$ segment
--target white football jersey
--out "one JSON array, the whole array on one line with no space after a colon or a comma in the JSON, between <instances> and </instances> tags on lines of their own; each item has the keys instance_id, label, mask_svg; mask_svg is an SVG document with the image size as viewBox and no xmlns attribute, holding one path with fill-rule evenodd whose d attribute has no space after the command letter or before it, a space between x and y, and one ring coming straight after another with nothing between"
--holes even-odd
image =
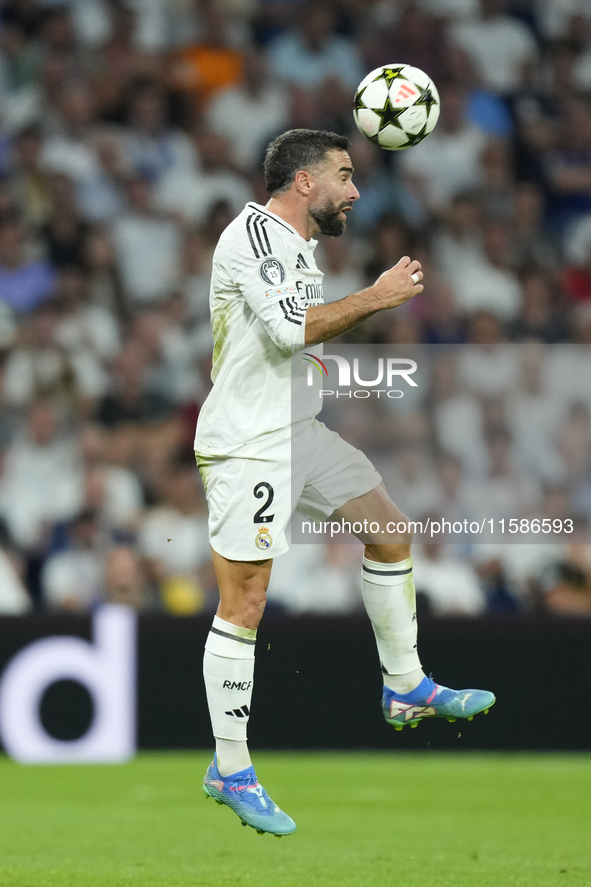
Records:
<instances>
[{"instance_id":1,"label":"white football jersey","mask_svg":"<svg viewBox=\"0 0 591 887\"><path fill-rule=\"evenodd\" d=\"M196 454L204 456L239 456L264 458L264 449L280 437L290 434L293 425L312 420L321 408L319 373L309 371L304 352L318 357L322 356L322 345L305 345L305 320L307 307L323 303L322 277L314 261L315 240L306 241L293 227L263 206L250 202L223 233L214 252L210 296L211 323L214 343L212 377L213 387L200 412L195 439ZM299 394L292 400L292 386Z\"/></svg>"}]
</instances>

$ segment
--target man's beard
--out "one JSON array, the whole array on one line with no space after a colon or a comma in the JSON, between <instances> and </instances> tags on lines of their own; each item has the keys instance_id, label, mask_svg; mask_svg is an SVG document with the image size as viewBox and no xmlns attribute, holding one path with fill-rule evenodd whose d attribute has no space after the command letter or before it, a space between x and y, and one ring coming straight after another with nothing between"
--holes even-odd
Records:
<instances>
[{"instance_id":1,"label":"man's beard","mask_svg":"<svg viewBox=\"0 0 591 887\"><path fill-rule=\"evenodd\" d=\"M352 205L349 203L343 203L339 208L335 209L334 204L327 200L323 203L317 204L309 207L309 213L315 221L321 234L332 237L337 237L342 235L346 228L346 221L339 218L340 213L343 208Z\"/></svg>"}]
</instances>

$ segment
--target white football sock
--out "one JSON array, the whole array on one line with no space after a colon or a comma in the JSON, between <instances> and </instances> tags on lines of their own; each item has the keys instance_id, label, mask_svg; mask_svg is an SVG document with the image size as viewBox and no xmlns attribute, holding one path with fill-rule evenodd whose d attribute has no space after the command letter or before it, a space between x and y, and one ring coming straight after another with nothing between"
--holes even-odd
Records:
<instances>
[{"instance_id":1,"label":"white football sock","mask_svg":"<svg viewBox=\"0 0 591 887\"><path fill-rule=\"evenodd\" d=\"M383 672L384 684L399 693L408 693L420 683L424 676L417 650L416 596L412 574L412 557L393 565L375 562L364 557L362 571L362 594L364 603L373 628Z\"/></svg>"},{"instance_id":2,"label":"white football sock","mask_svg":"<svg viewBox=\"0 0 591 887\"><path fill-rule=\"evenodd\" d=\"M220 738L216 738L216 752L218 764L218 770L222 776L228 776L251 766L251 759L246 741L227 740Z\"/></svg>"},{"instance_id":3,"label":"white football sock","mask_svg":"<svg viewBox=\"0 0 591 887\"><path fill-rule=\"evenodd\" d=\"M254 675L254 665L256 630L248 629L232 624L215 616L205 645L204 664L204 675L209 711L216 744L218 767L221 776L227 776L251 765L247 744L247 725L249 717Z\"/></svg>"}]
</instances>

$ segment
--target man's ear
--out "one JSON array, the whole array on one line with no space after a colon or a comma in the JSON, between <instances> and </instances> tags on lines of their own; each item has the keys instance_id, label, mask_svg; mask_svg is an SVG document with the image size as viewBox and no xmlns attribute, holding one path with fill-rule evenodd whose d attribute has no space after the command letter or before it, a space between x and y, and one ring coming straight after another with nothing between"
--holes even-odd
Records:
<instances>
[{"instance_id":1,"label":"man's ear","mask_svg":"<svg viewBox=\"0 0 591 887\"><path fill-rule=\"evenodd\" d=\"M295 175L294 180L297 192L303 196L308 196L312 188L313 184L312 178L308 170L298 170Z\"/></svg>"}]
</instances>

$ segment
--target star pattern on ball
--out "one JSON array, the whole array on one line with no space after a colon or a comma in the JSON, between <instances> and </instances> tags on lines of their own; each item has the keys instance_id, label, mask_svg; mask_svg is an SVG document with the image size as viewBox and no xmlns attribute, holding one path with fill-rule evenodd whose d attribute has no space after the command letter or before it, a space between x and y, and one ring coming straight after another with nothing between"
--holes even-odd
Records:
<instances>
[{"instance_id":1,"label":"star pattern on ball","mask_svg":"<svg viewBox=\"0 0 591 887\"><path fill-rule=\"evenodd\" d=\"M411 147L416 145L423 141L425 137L426 124L420 132L414 135L407 133L407 142L401 147Z\"/></svg>"},{"instance_id":2,"label":"star pattern on ball","mask_svg":"<svg viewBox=\"0 0 591 887\"><path fill-rule=\"evenodd\" d=\"M406 108L395 108L392 104L389 97L385 101L384 107L381 110L375 109L375 113L381 118L380 130L384 129L389 124L394 125L401 129L402 129L398 120L399 117Z\"/></svg>"},{"instance_id":3,"label":"star pattern on ball","mask_svg":"<svg viewBox=\"0 0 591 887\"><path fill-rule=\"evenodd\" d=\"M420 94L419 98L415 102L416 105L422 105L426 107L427 111L427 116L429 116L432 107L438 104L430 88L424 88L417 85Z\"/></svg>"},{"instance_id":4,"label":"star pattern on ball","mask_svg":"<svg viewBox=\"0 0 591 887\"><path fill-rule=\"evenodd\" d=\"M397 79L408 79L401 74L401 68L399 67L397 68L384 68L374 80L384 79L386 82L389 89L393 82Z\"/></svg>"},{"instance_id":5,"label":"star pattern on ball","mask_svg":"<svg viewBox=\"0 0 591 887\"><path fill-rule=\"evenodd\" d=\"M365 91L365 89L360 92L356 94L354 101L354 110L362 110L367 107L363 101L362 96Z\"/></svg>"}]
</instances>

